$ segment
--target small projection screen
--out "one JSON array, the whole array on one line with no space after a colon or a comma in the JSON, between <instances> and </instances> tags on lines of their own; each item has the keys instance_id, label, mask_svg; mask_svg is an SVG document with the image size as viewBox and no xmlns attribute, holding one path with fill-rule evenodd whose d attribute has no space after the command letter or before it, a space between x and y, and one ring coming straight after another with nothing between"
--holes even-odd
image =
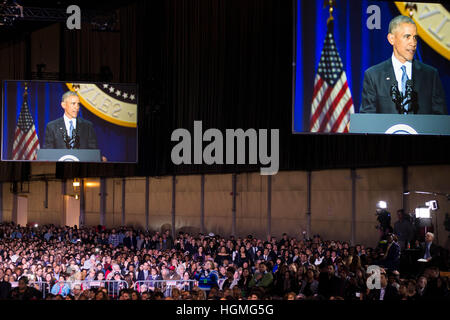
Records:
<instances>
[{"instance_id":1,"label":"small projection screen","mask_svg":"<svg viewBox=\"0 0 450 320\"><path fill-rule=\"evenodd\" d=\"M133 163L137 162L137 130L138 98L137 85L131 84L71 82L21 81L14 81L4 80L2 84L2 133L1 156L3 161L63 161Z\"/></svg>"}]
</instances>

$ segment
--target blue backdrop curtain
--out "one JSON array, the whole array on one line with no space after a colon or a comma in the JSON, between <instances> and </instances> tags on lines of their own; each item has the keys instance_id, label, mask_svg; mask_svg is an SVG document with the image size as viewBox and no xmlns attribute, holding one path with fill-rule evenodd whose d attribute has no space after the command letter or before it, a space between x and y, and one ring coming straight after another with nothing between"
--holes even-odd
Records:
<instances>
[{"instance_id":1,"label":"blue backdrop curtain","mask_svg":"<svg viewBox=\"0 0 450 320\"><path fill-rule=\"evenodd\" d=\"M334 27L334 35L338 50L344 65L355 108L355 112L359 112L361 101L361 95L364 73L366 69L391 57L392 53L392 47L387 40L388 26L391 19L400 14L394 2L359 0L338 0L333 15L335 20ZM308 131L312 94L315 75L326 33L326 22L329 16L328 7L324 8L323 1L311 1L297 0L296 41L296 73L294 131L299 132ZM450 67L449 62L419 38L417 53L415 58L438 69L447 97L447 107L450 111ZM369 30L366 25L367 19L371 14L366 13L367 7L371 5L376 5L380 8L381 18L381 29L375 29Z\"/></svg>"},{"instance_id":2,"label":"blue backdrop curtain","mask_svg":"<svg viewBox=\"0 0 450 320\"><path fill-rule=\"evenodd\" d=\"M102 154L110 161L119 162L136 162L136 150L137 132L135 128L126 128L113 124L98 117L81 105L79 116L92 122L97 136L98 144ZM60 103L62 94L68 90L65 83L58 82L30 81L28 84L28 98L27 102L34 122L41 147L44 143L45 129L48 122L63 116L63 110ZM24 85L24 81L4 81L4 109L3 117L4 121L3 130L3 160L11 159L13 140L14 142L14 133L21 108L23 103Z\"/></svg>"}]
</instances>

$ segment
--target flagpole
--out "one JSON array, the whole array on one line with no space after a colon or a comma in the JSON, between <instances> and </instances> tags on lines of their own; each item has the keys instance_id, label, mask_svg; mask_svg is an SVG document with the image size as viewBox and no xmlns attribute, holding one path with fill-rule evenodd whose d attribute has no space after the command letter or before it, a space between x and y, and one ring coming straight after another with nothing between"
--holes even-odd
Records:
<instances>
[{"instance_id":1,"label":"flagpole","mask_svg":"<svg viewBox=\"0 0 450 320\"><path fill-rule=\"evenodd\" d=\"M27 89L28 91L28 85L26 81L24 84L24 92L23 96L24 100L26 99L28 94Z\"/></svg>"},{"instance_id":2,"label":"flagpole","mask_svg":"<svg viewBox=\"0 0 450 320\"><path fill-rule=\"evenodd\" d=\"M330 14L328 19L327 20L327 27L329 23L334 20L334 18L332 14L334 10L334 6L336 5L336 0L324 0L324 7L325 9L328 5L329 7L329 14Z\"/></svg>"}]
</instances>

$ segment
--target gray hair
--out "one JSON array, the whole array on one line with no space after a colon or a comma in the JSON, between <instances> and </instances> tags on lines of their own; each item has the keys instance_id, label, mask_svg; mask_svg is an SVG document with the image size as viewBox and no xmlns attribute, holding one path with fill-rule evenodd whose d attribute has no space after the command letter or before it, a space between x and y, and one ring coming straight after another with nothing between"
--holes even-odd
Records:
<instances>
[{"instance_id":1,"label":"gray hair","mask_svg":"<svg viewBox=\"0 0 450 320\"><path fill-rule=\"evenodd\" d=\"M402 15L398 15L390 21L389 26L389 33L393 34L395 30L399 27L400 24L407 23L415 25L415 23L410 17Z\"/></svg>"},{"instance_id":2,"label":"gray hair","mask_svg":"<svg viewBox=\"0 0 450 320\"><path fill-rule=\"evenodd\" d=\"M70 91L65 92L62 96L62 98L61 102L64 102L68 97L73 96L78 96L76 92Z\"/></svg>"}]
</instances>

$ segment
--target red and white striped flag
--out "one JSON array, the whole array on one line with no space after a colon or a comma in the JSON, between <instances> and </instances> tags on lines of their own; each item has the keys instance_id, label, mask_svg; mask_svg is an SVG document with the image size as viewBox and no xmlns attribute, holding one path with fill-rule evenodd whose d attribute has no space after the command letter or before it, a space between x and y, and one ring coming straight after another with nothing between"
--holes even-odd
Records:
<instances>
[{"instance_id":1,"label":"red and white striped flag","mask_svg":"<svg viewBox=\"0 0 450 320\"><path fill-rule=\"evenodd\" d=\"M327 33L321 55L315 79L311 110L310 123L310 132L323 132L327 133L332 132L348 132L348 126L350 119L350 114L355 112L351 94L342 62L336 47L333 34L333 20L328 23Z\"/></svg>"},{"instance_id":2,"label":"red and white striped flag","mask_svg":"<svg viewBox=\"0 0 450 320\"><path fill-rule=\"evenodd\" d=\"M16 127L13 145L12 158L14 160L36 160L37 155L37 151L40 147L38 137L35 128L34 122L27 104L27 88L25 88L23 99L23 104L19 116Z\"/></svg>"}]
</instances>

